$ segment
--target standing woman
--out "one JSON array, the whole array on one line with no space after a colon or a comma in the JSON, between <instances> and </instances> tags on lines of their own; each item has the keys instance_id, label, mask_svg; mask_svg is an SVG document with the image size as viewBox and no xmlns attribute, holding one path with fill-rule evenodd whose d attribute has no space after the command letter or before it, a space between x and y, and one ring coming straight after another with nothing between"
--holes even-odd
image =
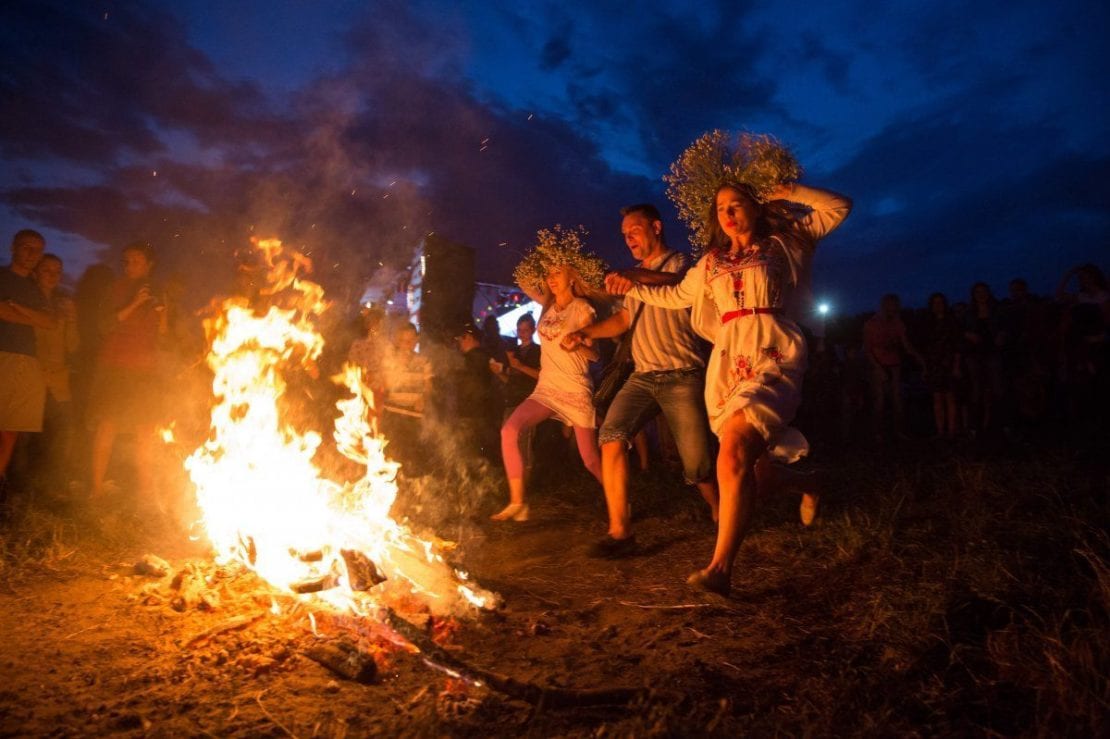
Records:
<instances>
[{"instance_id":1,"label":"standing woman","mask_svg":"<svg viewBox=\"0 0 1110 739\"><path fill-rule=\"evenodd\" d=\"M711 428L721 440L717 466L720 501L718 535L710 565L692 574L687 582L695 587L722 594L729 593L734 559L751 521L756 490L756 463L766 452L772 460L791 463L808 453L808 442L800 432L789 426L799 406L807 352L805 340L796 319L810 306L809 273L817 241L838 226L849 213L851 201L834 193L792 183L801 171L787 150L770 137L743 134L733 147L726 133L715 131L696 141L672 167L669 193L689 222L701 211L703 221L692 225L705 254L679 284L670 287L633 285L626 293L646 303L672 309L691 307L694 330L714 344L707 371L705 396ZM803 520L813 518L815 499L807 496L802 505Z\"/></svg>"},{"instance_id":2,"label":"standing woman","mask_svg":"<svg viewBox=\"0 0 1110 739\"><path fill-rule=\"evenodd\" d=\"M88 406L89 423L94 430L93 442L91 499L99 499L104 491L106 474L116 438L119 433L133 433L135 437L135 468L140 496L150 502L153 495L153 446L155 442L155 424L158 419L161 393L158 381L157 340L169 330L164 302L157 297L151 286L150 275L154 265L154 251L148 243L136 242L125 247L122 255L124 276L116 282L100 307L99 323L103 338L94 371Z\"/></svg>"},{"instance_id":3,"label":"standing woman","mask_svg":"<svg viewBox=\"0 0 1110 739\"><path fill-rule=\"evenodd\" d=\"M925 367L925 379L932 393L936 438L953 440L957 435L959 418L956 396L956 387L961 377L961 360L960 353L962 330L949 308L946 296L941 292L931 294L928 303L928 314L926 334Z\"/></svg>"},{"instance_id":4,"label":"standing woman","mask_svg":"<svg viewBox=\"0 0 1110 739\"><path fill-rule=\"evenodd\" d=\"M32 274L56 322L52 328L35 327L36 351L47 387L42 436L39 440L38 461L42 466L40 476L56 487L68 480L73 424L70 357L77 351L79 341L76 310L73 300L59 289L63 274L63 262L56 254L44 254Z\"/></svg>"},{"instance_id":5,"label":"standing woman","mask_svg":"<svg viewBox=\"0 0 1110 739\"><path fill-rule=\"evenodd\" d=\"M539 243L518 267L514 275L523 292L542 306L542 314L537 329L545 348L541 354L538 380L534 391L511 414L501 428L501 445L510 494L510 504L491 518L497 521L527 521L529 513L526 497L524 466L520 445L522 433L552 416L573 427L579 453L586 468L601 483L601 468L589 365L598 356L595 347L582 345L568 352L559 346L563 337L595 322L595 311L584 296L598 294L605 268L600 259L582 251L581 232L556 226L553 230L541 230L538 234Z\"/></svg>"}]
</instances>

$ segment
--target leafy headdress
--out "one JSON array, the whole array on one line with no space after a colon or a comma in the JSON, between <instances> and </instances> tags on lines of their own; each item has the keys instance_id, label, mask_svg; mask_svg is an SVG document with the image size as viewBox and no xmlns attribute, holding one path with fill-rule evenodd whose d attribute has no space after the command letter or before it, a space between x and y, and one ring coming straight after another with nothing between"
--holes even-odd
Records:
<instances>
[{"instance_id":1,"label":"leafy headdress","mask_svg":"<svg viewBox=\"0 0 1110 739\"><path fill-rule=\"evenodd\" d=\"M588 232L583 227L571 228L556 225L550 229L542 229L537 232L537 241L533 248L518 265L514 271L514 279L522 286L539 289L550 269L557 266L569 266L574 268L584 283L596 290L600 290L606 269L605 263L597 256L585 250L583 241Z\"/></svg>"},{"instance_id":2,"label":"leafy headdress","mask_svg":"<svg viewBox=\"0 0 1110 739\"><path fill-rule=\"evenodd\" d=\"M704 134L691 144L671 166L670 173L663 178L668 185L667 194L678 209L679 216L689 227L691 244L700 252L708 246L709 234L705 220L716 192L721 185L732 183L746 186L760 202L766 202L776 187L784 183L798 181L803 171L792 153L772 135L745 133L735 134L717 129Z\"/></svg>"}]
</instances>

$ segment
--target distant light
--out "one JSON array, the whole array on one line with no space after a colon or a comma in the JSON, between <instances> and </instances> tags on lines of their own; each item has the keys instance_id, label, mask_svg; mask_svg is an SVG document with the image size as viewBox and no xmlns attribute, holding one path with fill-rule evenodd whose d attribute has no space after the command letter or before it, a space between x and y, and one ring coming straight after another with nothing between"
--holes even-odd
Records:
<instances>
[{"instance_id":1,"label":"distant light","mask_svg":"<svg viewBox=\"0 0 1110 739\"><path fill-rule=\"evenodd\" d=\"M830 308L829 303L823 302L817 306L817 310L820 315L825 316L829 314Z\"/></svg>"}]
</instances>

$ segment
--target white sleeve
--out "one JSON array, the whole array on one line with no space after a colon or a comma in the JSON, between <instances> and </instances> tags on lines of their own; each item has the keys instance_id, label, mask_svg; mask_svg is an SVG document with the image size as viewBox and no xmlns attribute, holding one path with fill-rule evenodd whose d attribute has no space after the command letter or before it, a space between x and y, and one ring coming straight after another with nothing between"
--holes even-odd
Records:
<instances>
[{"instance_id":1,"label":"white sleeve","mask_svg":"<svg viewBox=\"0 0 1110 739\"><path fill-rule=\"evenodd\" d=\"M839 226L851 211L852 201L845 196L830 191L796 184L788 202L800 204L806 207L809 212L798 220L798 225L807 236L815 241L825 236Z\"/></svg>"},{"instance_id":2,"label":"white sleeve","mask_svg":"<svg viewBox=\"0 0 1110 739\"><path fill-rule=\"evenodd\" d=\"M705 264L706 257L703 256L694 267L688 270L680 282L672 286L660 286L634 285L627 294L633 298L647 304L668 309L682 309L692 306L699 294L699 287Z\"/></svg>"}]
</instances>

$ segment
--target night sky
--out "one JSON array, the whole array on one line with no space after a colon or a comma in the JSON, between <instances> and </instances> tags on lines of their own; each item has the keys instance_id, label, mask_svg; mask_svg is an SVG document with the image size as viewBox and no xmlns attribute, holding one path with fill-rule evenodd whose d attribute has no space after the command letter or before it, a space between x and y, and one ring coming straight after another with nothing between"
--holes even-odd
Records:
<instances>
[{"instance_id":1,"label":"night sky","mask_svg":"<svg viewBox=\"0 0 1110 739\"><path fill-rule=\"evenodd\" d=\"M885 291L899 292L908 305L921 305L934 289L960 300L979 278L1003 295L1009 278L1023 275L1038 293L1050 292L1067 267L1089 260L1110 268L1109 7L1106 2L916 2L488 3L249 0L169 3L15 0L0 8L0 157L0 239L25 226L41 230L72 276L131 240L148 239L160 250L162 271L205 276L205 287L218 290L232 253L252 235L276 235L315 255L324 281L356 288L379 264L405 259L420 236L432 231L478 250L478 279L505 282L538 228L583 223L592 233L588 244L616 266L630 261L619 235L619 207L646 199L662 205L672 245L689 248L660 178L688 143L713 127L772 133L791 146L807 170L806 181L849 194L856 209L844 226L821 245L815 271L817 292L841 311L868 310Z\"/></svg>"}]
</instances>

